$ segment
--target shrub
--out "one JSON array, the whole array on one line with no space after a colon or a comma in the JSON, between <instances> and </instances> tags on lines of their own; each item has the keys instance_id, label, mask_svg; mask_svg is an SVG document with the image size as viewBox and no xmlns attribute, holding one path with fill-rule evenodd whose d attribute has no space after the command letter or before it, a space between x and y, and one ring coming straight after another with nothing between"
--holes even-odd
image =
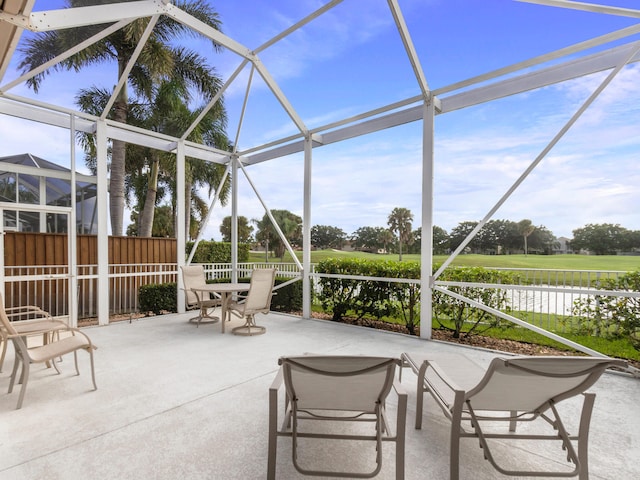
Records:
<instances>
[{"instance_id":1,"label":"shrub","mask_svg":"<svg viewBox=\"0 0 640 480\"><path fill-rule=\"evenodd\" d=\"M573 310L574 318L562 321L574 333L603 337L607 339L628 338L637 350L640 350L640 297L627 297L602 294L580 299L574 302ZM601 281L596 287L596 289L626 292L640 292L640 269L615 278L608 278Z\"/></svg>"},{"instance_id":2,"label":"shrub","mask_svg":"<svg viewBox=\"0 0 640 480\"><path fill-rule=\"evenodd\" d=\"M204 241L200 241L197 249L192 260L193 263L231 263L231 243L227 242ZM238 244L238 262L247 262L249 258L249 244ZM186 246L186 254L189 255L194 243L195 242L188 242Z\"/></svg>"},{"instance_id":3,"label":"shrub","mask_svg":"<svg viewBox=\"0 0 640 480\"><path fill-rule=\"evenodd\" d=\"M271 311L288 312L302 311L302 281L298 281L277 290L272 297L271 306ZM230 278L219 278L217 279L207 280L207 283L227 283L231 281ZM275 282L275 286L290 280L289 278L281 277L276 277ZM250 277L237 278L239 283L250 283Z\"/></svg>"},{"instance_id":4,"label":"shrub","mask_svg":"<svg viewBox=\"0 0 640 480\"><path fill-rule=\"evenodd\" d=\"M148 284L140 287L138 297L139 310L142 312L152 312L157 315L163 312L177 312L177 287L175 282L161 284Z\"/></svg>"},{"instance_id":5,"label":"shrub","mask_svg":"<svg viewBox=\"0 0 640 480\"><path fill-rule=\"evenodd\" d=\"M480 308L474 307L464 301L434 289L433 300L433 318L443 329L452 330L454 338L460 338L461 334L467 336L477 333L481 333L490 328L511 326L508 322L501 322L501 319ZM509 273L477 267L448 267L437 280L443 281L484 283L513 283L513 275ZM506 293L503 289L469 286L447 286L448 290L497 310L508 310ZM453 328L447 326L447 321L452 322ZM465 325L470 325L469 329L463 330Z\"/></svg>"},{"instance_id":6,"label":"shrub","mask_svg":"<svg viewBox=\"0 0 640 480\"><path fill-rule=\"evenodd\" d=\"M302 281L296 281L275 291L271 303L271 310L282 312L296 312L302 310ZM278 285L289 280L288 278L276 278L275 284Z\"/></svg>"},{"instance_id":7,"label":"shrub","mask_svg":"<svg viewBox=\"0 0 640 480\"><path fill-rule=\"evenodd\" d=\"M395 316L403 320L409 332L415 335L415 329L419 322L419 307L420 287L416 284L371 280L356 280L337 278L321 278L319 282L320 289L319 296L324 310L333 313L333 321L340 321L348 312L360 319L366 316L381 319L386 316ZM316 273L351 275L365 277L392 278L419 278L420 266L418 262L373 261L362 259L327 259L317 264Z\"/></svg>"}]
</instances>

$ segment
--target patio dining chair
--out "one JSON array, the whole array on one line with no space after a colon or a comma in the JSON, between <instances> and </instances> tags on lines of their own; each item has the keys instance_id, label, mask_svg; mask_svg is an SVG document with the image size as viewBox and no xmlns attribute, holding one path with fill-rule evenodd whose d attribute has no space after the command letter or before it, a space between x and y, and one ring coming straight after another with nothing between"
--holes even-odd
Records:
<instances>
[{"instance_id":1,"label":"patio dining chair","mask_svg":"<svg viewBox=\"0 0 640 480\"><path fill-rule=\"evenodd\" d=\"M43 339L43 343L48 343L49 339L68 327L66 323L60 320L53 320L49 313L37 306L30 305L13 307L3 309L17 333L25 337L38 335L42 335ZM9 341L6 337L8 335L5 329L0 328L0 341L2 344L2 350L0 354L0 373L2 371Z\"/></svg>"},{"instance_id":2,"label":"patio dining chair","mask_svg":"<svg viewBox=\"0 0 640 480\"><path fill-rule=\"evenodd\" d=\"M450 479L459 479L460 438L477 438L486 460L503 475L522 476L568 477L577 476L582 480L588 479L588 449L589 429L595 394L587 391L599 378L606 369L612 367L625 368L627 363L621 360L606 358L567 356L519 356L493 359L486 369L464 356L456 354L424 354L402 353L403 366L411 367L418 377L415 429L421 429L424 392L429 392L450 422ZM544 471L540 470L528 471L505 466L505 457L499 464L490 447L496 441L557 441L562 447L562 458L570 464L562 470ZM556 407L559 401L583 394L583 398L577 434L570 434ZM523 422L534 422L547 427L548 432L541 431L516 433L516 427ZM509 434L495 429L498 422L509 423ZM525 450L512 448L515 458L510 457L510 463L518 462L518 456Z\"/></svg>"},{"instance_id":3,"label":"patio dining chair","mask_svg":"<svg viewBox=\"0 0 640 480\"><path fill-rule=\"evenodd\" d=\"M195 322L198 327L203 321L206 323L213 323L219 320L210 310L221 306L221 299L210 292L200 291L197 289L207 286L205 273L203 265L190 265L181 267L187 307L188 310L198 309L200 314L189 319L190 322Z\"/></svg>"},{"instance_id":4,"label":"patio dining chair","mask_svg":"<svg viewBox=\"0 0 640 480\"><path fill-rule=\"evenodd\" d=\"M250 286L246 296L240 296L235 300L229 301L226 309L229 313L245 319L245 324L232 329L232 333L243 335L253 335L265 333L266 328L255 324L255 315L259 313L265 314L269 314L275 280L276 268L259 268L252 271L250 282Z\"/></svg>"},{"instance_id":5,"label":"patio dining chair","mask_svg":"<svg viewBox=\"0 0 640 480\"><path fill-rule=\"evenodd\" d=\"M276 456L278 436L291 437L293 466L302 474L357 478L371 478L380 472L382 465L382 441L395 442L395 457L396 479L404 479L404 450L407 395L398 381L394 380L396 366L401 364L399 359L390 357L305 355L279 358L281 367L269 391L268 480L276 479ZM370 464L375 456L375 467L363 471L341 471L326 469L322 465L312 466L308 460L322 450L311 446L323 441L340 442L358 441L353 446L371 443ZM386 400L393 387L398 397L395 434L392 434L386 413ZM278 392L283 385L285 389L285 408L282 428L278 428ZM370 422L373 428L369 431L345 429L349 423L357 422L359 426L367 425L360 422ZM309 445L305 455L301 455L299 439L308 439ZM313 421L331 422L322 430L313 427ZM340 461L332 456L325 461L333 465L339 465ZM299 460L302 456L306 457L306 462ZM364 470L366 466L359 466L359 470ZM345 458L347 463L351 463L349 458Z\"/></svg>"},{"instance_id":6,"label":"patio dining chair","mask_svg":"<svg viewBox=\"0 0 640 480\"><path fill-rule=\"evenodd\" d=\"M78 329L67 326L55 330L57 335L48 339L48 342L40 346L28 348L25 333L19 333L9 320L3 305L2 297L0 295L0 328L5 339L13 342L15 353L15 358L9 386L8 393L12 393L19 369L21 374L18 382L22 384L16 409L20 409L23 403L30 372L30 364L35 363L46 363L51 362L58 374L61 374L54 359L73 352L76 372L79 376L77 356L77 350L84 350L89 354L93 387L97 389L95 378L93 351L96 347L92 343L88 336Z\"/></svg>"}]
</instances>

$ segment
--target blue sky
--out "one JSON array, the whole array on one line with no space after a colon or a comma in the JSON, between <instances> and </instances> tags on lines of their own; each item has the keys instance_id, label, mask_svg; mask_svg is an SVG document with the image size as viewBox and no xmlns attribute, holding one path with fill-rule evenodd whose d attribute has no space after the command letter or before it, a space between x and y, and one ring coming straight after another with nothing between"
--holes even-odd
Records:
<instances>
[{"instance_id":1,"label":"blue sky","mask_svg":"<svg viewBox=\"0 0 640 480\"><path fill-rule=\"evenodd\" d=\"M517 221L526 218L551 230L557 236L572 237L571 231L588 223L616 223L633 230L639 230L640 178L640 66L628 66L492 218ZM307 126L316 127L416 95L420 93L385 0L346 0L327 14L259 55L261 59ZM480 220L558 132L604 77L597 75L436 117L434 223L449 231L462 221ZM399 0L430 88L435 89L634 24L634 19L555 8L506 0ZM395 206L411 209L416 229L421 223L421 126L420 122L313 150L312 225L335 225L349 234L363 226L386 226L388 216ZM224 32L249 48L255 48L326 2L313 0L221 0L212 3L221 16ZM301 153L248 168L248 173L269 208L288 209L302 216L303 163ZM255 76L238 142L243 149L296 133L294 126L262 82ZM32 142L35 126L19 129L20 121L0 116L0 156L27 151L68 166L68 134L49 128L39 129L37 145ZM71 106L78 88L92 84L110 85L103 80L116 71L105 66L75 74L53 74L45 80L39 98ZM210 57L211 63L225 79L240 63L233 54L213 54L207 42L189 38L189 46ZM230 137L235 139L246 85L246 74L226 95ZM251 219L262 217L264 211L246 181L240 178L239 213ZM203 237L220 239L219 223L231 210L217 206ZM637 1L609 0L609 5L638 8ZM35 9L51 8L61 3L39 1ZM12 93L34 95L18 86ZM10 71L4 80L15 78Z\"/></svg>"}]
</instances>

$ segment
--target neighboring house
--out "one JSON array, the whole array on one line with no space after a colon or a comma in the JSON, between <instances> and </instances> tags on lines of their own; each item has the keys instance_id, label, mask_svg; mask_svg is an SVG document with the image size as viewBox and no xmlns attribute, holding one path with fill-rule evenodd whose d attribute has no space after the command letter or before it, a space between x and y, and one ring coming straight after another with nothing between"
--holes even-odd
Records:
<instances>
[{"instance_id":1,"label":"neighboring house","mask_svg":"<svg viewBox=\"0 0 640 480\"><path fill-rule=\"evenodd\" d=\"M71 197L70 170L31 154L27 153L9 156L0 157L0 202L66 207L71 206ZM5 231L52 233L66 233L68 229L65 216L55 214L17 208L15 210L3 209L3 225ZM76 180L76 197L75 204L76 210L77 234L93 234L97 233L96 214L96 184Z\"/></svg>"},{"instance_id":2,"label":"neighboring house","mask_svg":"<svg viewBox=\"0 0 640 480\"><path fill-rule=\"evenodd\" d=\"M553 251L554 254L567 254L574 253L570 246L571 239L564 237L558 237L555 245Z\"/></svg>"}]
</instances>

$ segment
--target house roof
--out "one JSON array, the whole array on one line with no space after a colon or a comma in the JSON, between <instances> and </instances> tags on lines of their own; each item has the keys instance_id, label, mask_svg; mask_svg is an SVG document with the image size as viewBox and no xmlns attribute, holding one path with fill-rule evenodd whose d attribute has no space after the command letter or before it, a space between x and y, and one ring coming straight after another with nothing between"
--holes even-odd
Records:
<instances>
[{"instance_id":1,"label":"house roof","mask_svg":"<svg viewBox=\"0 0 640 480\"><path fill-rule=\"evenodd\" d=\"M20 172L20 184L22 188L26 188L37 197L40 195L40 176L37 171L42 170L42 175L46 177L46 205L61 205L68 206L70 203L68 199L71 193L69 169L28 153L9 156L0 157L0 163L5 165L0 170L0 182L14 175L14 171ZM79 202L96 196L96 184L91 182L76 181L76 193ZM53 176L52 172L61 172L60 179ZM5 164L10 164L24 168L11 168ZM15 199L9 199L1 198L2 201L15 201Z\"/></svg>"}]
</instances>

